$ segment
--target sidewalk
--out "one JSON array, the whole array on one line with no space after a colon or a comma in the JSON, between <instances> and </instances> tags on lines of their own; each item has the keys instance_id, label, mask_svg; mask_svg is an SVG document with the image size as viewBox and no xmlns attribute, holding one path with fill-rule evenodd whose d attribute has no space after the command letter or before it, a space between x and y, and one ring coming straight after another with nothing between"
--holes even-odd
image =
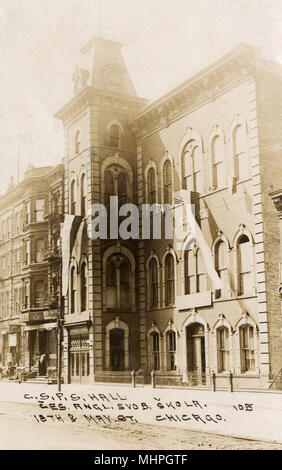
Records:
<instances>
[{"instance_id":1,"label":"sidewalk","mask_svg":"<svg viewBox=\"0 0 282 470\"><path fill-rule=\"evenodd\" d=\"M107 420L111 418L125 422L136 422L140 423L214 433L237 437L277 442L282 443L282 393L216 392L201 390L169 389L153 388L149 386L134 388L125 384L62 385L62 393L57 392L57 385L0 382L0 402L37 404L38 413L43 415L49 412L77 413L89 416L89 419ZM60 409L65 406L65 410Z\"/></svg>"}]
</instances>

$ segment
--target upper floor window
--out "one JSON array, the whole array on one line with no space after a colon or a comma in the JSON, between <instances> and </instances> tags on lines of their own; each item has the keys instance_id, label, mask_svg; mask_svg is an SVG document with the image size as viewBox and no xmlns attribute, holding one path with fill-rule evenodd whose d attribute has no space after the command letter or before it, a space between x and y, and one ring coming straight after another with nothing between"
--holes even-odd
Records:
<instances>
[{"instance_id":1,"label":"upper floor window","mask_svg":"<svg viewBox=\"0 0 282 470\"><path fill-rule=\"evenodd\" d=\"M156 203L156 173L154 168L150 168L148 172L147 179L147 203L151 205Z\"/></svg>"},{"instance_id":2,"label":"upper floor window","mask_svg":"<svg viewBox=\"0 0 282 470\"><path fill-rule=\"evenodd\" d=\"M26 224L29 224L30 222L31 206L30 201L27 201L26 204L25 208L26 210L26 221L25 219Z\"/></svg>"},{"instance_id":3,"label":"upper floor window","mask_svg":"<svg viewBox=\"0 0 282 470\"><path fill-rule=\"evenodd\" d=\"M76 213L76 195L75 180L72 180L70 188L70 209L71 215L75 215Z\"/></svg>"},{"instance_id":4,"label":"upper floor window","mask_svg":"<svg viewBox=\"0 0 282 470\"><path fill-rule=\"evenodd\" d=\"M39 222L44 220L44 205L45 203L44 199L39 199L35 201L35 222Z\"/></svg>"},{"instance_id":5,"label":"upper floor window","mask_svg":"<svg viewBox=\"0 0 282 470\"><path fill-rule=\"evenodd\" d=\"M218 366L218 372L223 372L228 371L230 367L229 360L229 332L228 328L223 326L224 327L221 327L216 330L217 334L217 344Z\"/></svg>"},{"instance_id":6,"label":"upper floor window","mask_svg":"<svg viewBox=\"0 0 282 470\"><path fill-rule=\"evenodd\" d=\"M241 368L242 372L255 371L255 361L254 338L254 328L248 324L240 327L239 331L240 337L240 341L241 363Z\"/></svg>"},{"instance_id":7,"label":"upper floor window","mask_svg":"<svg viewBox=\"0 0 282 470\"><path fill-rule=\"evenodd\" d=\"M223 138L218 135L213 138L211 146L212 170L212 188L216 189L224 187L226 183L225 179L224 156L224 143Z\"/></svg>"},{"instance_id":8,"label":"upper floor window","mask_svg":"<svg viewBox=\"0 0 282 470\"><path fill-rule=\"evenodd\" d=\"M197 142L194 139L188 142L183 151L183 159L184 179L185 183L184 187L190 191L201 192L202 188L201 167L202 166L200 149Z\"/></svg>"},{"instance_id":9,"label":"upper floor window","mask_svg":"<svg viewBox=\"0 0 282 470\"><path fill-rule=\"evenodd\" d=\"M84 173L81 177L81 185L80 189L81 193L81 216L84 217L86 216L86 180L86 176Z\"/></svg>"},{"instance_id":10,"label":"upper floor window","mask_svg":"<svg viewBox=\"0 0 282 470\"><path fill-rule=\"evenodd\" d=\"M223 289L219 289L215 291L215 298L219 298L223 296L224 292L224 288L227 284L227 251L225 243L221 240L219 240L216 245L215 248L215 268L217 272L219 277L221 278L223 286L224 286Z\"/></svg>"},{"instance_id":11,"label":"upper floor window","mask_svg":"<svg viewBox=\"0 0 282 470\"><path fill-rule=\"evenodd\" d=\"M110 146L112 147L119 148L120 146L120 142L121 134L120 127L116 124L112 124L110 128Z\"/></svg>"},{"instance_id":12,"label":"upper floor window","mask_svg":"<svg viewBox=\"0 0 282 470\"><path fill-rule=\"evenodd\" d=\"M173 255L169 253L169 254L166 255L165 260L165 305L168 306L173 304L175 299L175 276L174 263L174 259Z\"/></svg>"},{"instance_id":13,"label":"upper floor window","mask_svg":"<svg viewBox=\"0 0 282 470\"><path fill-rule=\"evenodd\" d=\"M75 134L75 154L78 154L80 152L81 148L81 139L80 130L77 130Z\"/></svg>"},{"instance_id":14,"label":"upper floor window","mask_svg":"<svg viewBox=\"0 0 282 470\"><path fill-rule=\"evenodd\" d=\"M126 257L122 255L117 254L110 257L107 263L106 268L106 307L109 309L128 309L131 305L131 297L130 274L130 264Z\"/></svg>"},{"instance_id":15,"label":"upper floor window","mask_svg":"<svg viewBox=\"0 0 282 470\"><path fill-rule=\"evenodd\" d=\"M157 262L155 258L150 259L149 268L149 283L150 295L149 304L151 308L154 308L158 306L158 267Z\"/></svg>"},{"instance_id":16,"label":"upper floor window","mask_svg":"<svg viewBox=\"0 0 282 470\"><path fill-rule=\"evenodd\" d=\"M242 124L235 127L233 134L233 152L234 156L235 176L240 180L244 179L249 177L249 164L246 152L246 136Z\"/></svg>"},{"instance_id":17,"label":"upper floor window","mask_svg":"<svg viewBox=\"0 0 282 470\"><path fill-rule=\"evenodd\" d=\"M122 167L114 165L116 166L111 167L106 170L104 179L104 183L105 203L106 207L109 207L110 201L110 196L118 196L118 201L119 207L124 204L128 202L128 175Z\"/></svg>"},{"instance_id":18,"label":"upper floor window","mask_svg":"<svg viewBox=\"0 0 282 470\"><path fill-rule=\"evenodd\" d=\"M172 177L172 165L170 161L171 160L167 160L164 165L163 168L163 200L164 204L171 204L172 206L172 194L173 190Z\"/></svg>"},{"instance_id":19,"label":"upper floor window","mask_svg":"<svg viewBox=\"0 0 282 470\"><path fill-rule=\"evenodd\" d=\"M242 235L239 239L237 243L237 250L238 282L238 295L243 295L248 294L252 292L252 278L253 252L251 243L247 235Z\"/></svg>"},{"instance_id":20,"label":"upper floor window","mask_svg":"<svg viewBox=\"0 0 282 470\"><path fill-rule=\"evenodd\" d=\"M44 239L37 239L35 242L35 262L38 263L42 263L44 260L44 245L45 247Z\"/></svg>"},{"instance_id":21,"label":"upper floor window","mask_svg":"<svg viewBox=\"0 0 282 470\"><path fill-rule=\"evenodd\" d=\"M195 251L191 249L189 250L185 250L184 257L184 276L185 284L184 288L185 290L185 294L192 294L202 292L207 289L206 282L206 276L205 269L200 248Z\"/></svg>"},{"instance_id":22,"label":"upper floor window","mask_svg":"<svg viewBox=\"0 0 282 470\"><path fill-rule=\"evenodd\" d=\"M34 296L35 306L38 307L42 306L44 305L45 297L45 282L42 280L40 280L35 282L34 292Z\"/></svg>"},{"instance_id":23,"label":"upper floor window","mask_svg":"<svg viewBox=\"0 0 282 470\"><path fill-rule=\"evenodd\" d=\"M81 272L80 276L81 284L81 311L85 311L87 308L87 271L86 264L84 261L81 266Z\"/></svg>"},{"instance_id":24,"label":"upper floor window","mask_svg":"<svg viewBox=\"0 0 282 470\"><path fill-rule=\"evenodd\" d=\"M206 284L206 277L205 268L201 251L199 248L196 253L196 292L201 292L205 291L207 287Z\"/></svg>"},{"instance_id":25,"label":"upper floor window","mask_svg":"<svg viewBox=\"0 0 282 470\"><path fill-rule=\"evenodd\" d=\"M107 88L111 91L115 93L120 93L121 89L121 77L119 72L115 70L111 70L106 72L106 82Z\"/></svg>"}]
</instances>

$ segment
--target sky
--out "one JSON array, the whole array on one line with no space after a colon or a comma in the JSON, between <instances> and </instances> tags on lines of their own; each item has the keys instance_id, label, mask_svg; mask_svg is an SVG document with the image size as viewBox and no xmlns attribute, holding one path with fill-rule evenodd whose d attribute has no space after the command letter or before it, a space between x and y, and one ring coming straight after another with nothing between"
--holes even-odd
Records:
<instances>
[{"instance_id":1,"label":"sky","mask_svg":"<svg viewBox=\"0 0 282 470\"><path fill-rule=\"evenodd\" d=\"M97 34L123 43L123 56L139 96L154 100L242 42L259 46L265 58L282 63L282 0L0 0L0 160L1 164L0 179L0 193L6 192L11 175L17 180L18 154L20 162L20 180L29 163L37 166L58 164L64 156L64 135L61 122L54 118L56 111L72 97L72 74L75 68L80 48Z\"/></svg>"}]
</instances>

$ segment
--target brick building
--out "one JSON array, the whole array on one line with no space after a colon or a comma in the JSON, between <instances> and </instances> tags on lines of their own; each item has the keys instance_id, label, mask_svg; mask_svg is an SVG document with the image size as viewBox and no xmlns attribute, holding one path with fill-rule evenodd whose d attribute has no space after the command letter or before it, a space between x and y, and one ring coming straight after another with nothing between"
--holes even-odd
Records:
<instances>
[{"instance_id":1,"label":"brick building","mask_svg":"<svg viewBox=\"0 0 282 470\"><path fill-rule=\"evenodd\" d=\"M0 323L1 327L0 344L1 363L2 368L12 366L11 375L14 375L16 366L25 366L25 377L45 376L53 371L55 374L57 367L57 318L60 299L60 245L60 214L63 215L63 166L34 168L31 164L25 174L23 181L16 185L11 180L7 193L0 198L1 241L0 246L1 269L0 304Z\"/></svg>"},{"instance_id":2,"label":"brick building","mask_svg":"<svg viewBox=\"0 0 282 470\"><path fill-rule=\"evenodd\" d=\"M73 214L69 227L70 244L68 293L65 302L64 341L64 381L69 382L114 381L130 381L130 370L135 369L145 382L151 380L150 373L154 370L157 384L240 389L267 388L281 368L281 310L278 289L280 280L278 257L280 239L278 220L269 192L281 184L281 123L280 102L282 82L281 66L262 59L257 48L241 44L231 52L159 99L149 104L137 97L120 52L120 44L94 37L81 51L81 61L73 76L74 96L56 115L65 125L66 145L65 170L65 214ZM119 204L125 202L137 204L170 203L175 208L183 203L181 194L194 205L199 236L191 243L189 234L179 242L174 233L170 239L153 240L111 239L92 241L87 234L87 211L93 203L104 203L108 208L110 196L119 195ZM212 281L214 271L221 280L220 288Z\"/></svg>"}]
</instances>

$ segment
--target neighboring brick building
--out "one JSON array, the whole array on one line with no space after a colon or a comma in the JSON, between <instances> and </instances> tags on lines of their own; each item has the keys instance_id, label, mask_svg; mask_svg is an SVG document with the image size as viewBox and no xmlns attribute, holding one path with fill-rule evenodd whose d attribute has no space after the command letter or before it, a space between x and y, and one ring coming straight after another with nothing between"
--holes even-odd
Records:
<instances>
[{"instance_id":1,"label":"neighboring brick building","mask_svg":"<svg viewBox=\"0 0 282 470\"><path fill-rule=\"evenodd\" d=\"M151 370L155 370L157 383L162 384L241 389L267 388L281 367L281 313L279 291L279 228L274 206L268 193L281 182L281 94L282 80L281 67L262 59L257 48L241 45L161 98L149 104L137 98L120 53L120 44L94 37L81 51L81 66L73 75L75 95L57 114L66 128L65 189L65 213L77 215L70 231L70 248L69 289L65 304L64 345L64 378L66 382L129 381L132 368L149 382ZM185 251L189 238L181 240L182 248L175 240L91 240L87 235L86 213L92 203L101 202L108 206L110 195L119 195L120 202L147 203L170 203L174 206L181 204L180 188L195 207L195 216L208 249L198 240ZM215 269L223 283L220 289L215 287L209 275Z\"/></svg>"},{"instance_id":2,"label":"neighboring brick building","mask_svg":"<svg viewBox=\"0 0 282 470\"><path fill-rule=\"evenodd\" d=\"M27 170L21 183L15 185L12 181L6 194L0 198L1 243L0 244L1 270L0 301L0 320L1 330L0 341L1 367L8 367L25 366L26 377L46 376L48 371L56 373L57 343L57 320L60 297L60 225L59 214L63 214L63 166L35 168L31 165ZM54 256L58 256L59 263L55 263ZM13 375L15 369L10 372Z\"/></svg>"}]
</instances>

